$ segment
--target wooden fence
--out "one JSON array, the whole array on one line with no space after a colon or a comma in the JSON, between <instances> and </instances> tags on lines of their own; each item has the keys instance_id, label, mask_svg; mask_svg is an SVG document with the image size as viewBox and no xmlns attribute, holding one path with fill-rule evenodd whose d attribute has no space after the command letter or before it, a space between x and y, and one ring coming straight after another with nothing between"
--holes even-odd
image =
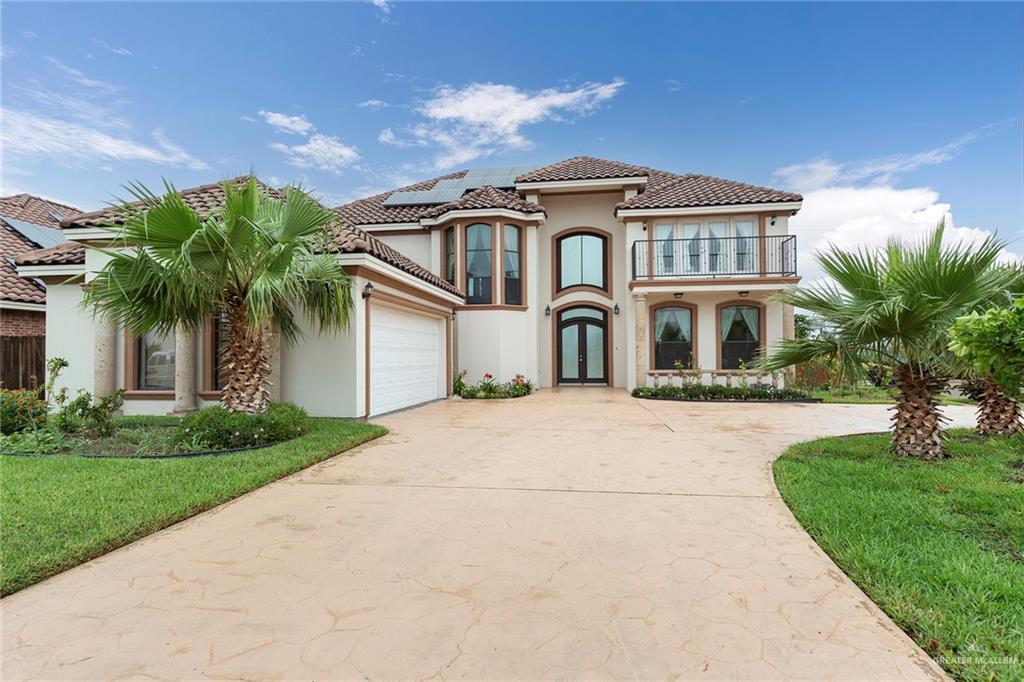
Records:
<instances>
[{"instance_id":1,"label":"wooden fence","mask_svg":"<svg viewBox=\"0 0 1024 682\"><path fill-rule=\"evenodd\" d=\"M27 336L23 337L5 336L0 338L0 381L5 389L30 388L36 388L44 383L45 357L45 336Z\"/></svg>"}]
</instances>

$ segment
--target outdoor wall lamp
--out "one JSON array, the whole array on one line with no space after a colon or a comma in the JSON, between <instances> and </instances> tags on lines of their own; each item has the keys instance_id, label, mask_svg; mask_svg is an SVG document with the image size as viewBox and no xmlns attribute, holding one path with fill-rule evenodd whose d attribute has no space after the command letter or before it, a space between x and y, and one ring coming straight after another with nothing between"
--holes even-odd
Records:
<instances>
[{"instance_id":1,"label":"outdoor wall lamp","mask_svg":"<svg viewBox=\"0 0 1024 682\"><path fill-rule=\"evenodd\" d=\"M749 296L750 291L739 291L738 294L741 298L745 298Z\"/></svg>"},{"instance_id":2,"label":"outdoor wall lamp","mask_svg":"<svg viewBox=\"0 0 1024 682\"><path fill-rule=\"evenodd\" d=\"M373 284L369 281L364 287L362 291L362 298L366 299L372 296L374 289Z\"/></svg>"},{"instance_id":3,"label":"outdoor wall lamp","mask_svg":"<svg viewBox=\"0 0 1024 682\"><path fill-rule=\"evenodd\" d=\"M613 314L615 315L619 315L620 313L620 308L618 304L616 303L613 308Z\"/></svg>"},{"instance_id":4,"label":"outdoor wall lamp","mask_svg":"<svg viewBox=\"0 0 1024 682\"><path fill-rule=\"evenodd\" d=\"M453 322L456 318L456 311L454 310L453 309L451 315L451 319Z\"/></svg>"},{"instance_id":5,"label":"outdoor wall lamp","mask_svg":"<svg viewBox=\"0 0 1024 682\"><path fill-rule=\"evenodd\" d=\"M771 217L770 223L773 227L776 223L776 216L772 215Z\"/></svg>"},{"instance_id":6,"label":"outdoor wall lamp","mask_svg":"<svg viewBox=\"0 0 1024 682\"><path fill-rule=\"evenodd\" d=\"M678 300L683 298L684 294L680 292L678 292L673 294L674 298Z\"/></svg>"},{"instance_id":7,"label":"outdoor wall lamp","mask_svg":"<svg viewBox=\"0 0 1024 682\"><path fill-rule=\"evenodd\" d=\"M550 305L547 305L545 309L544 313L546 317L550 317L551 315L551 309Z\"/></svg>"}]
</instances>

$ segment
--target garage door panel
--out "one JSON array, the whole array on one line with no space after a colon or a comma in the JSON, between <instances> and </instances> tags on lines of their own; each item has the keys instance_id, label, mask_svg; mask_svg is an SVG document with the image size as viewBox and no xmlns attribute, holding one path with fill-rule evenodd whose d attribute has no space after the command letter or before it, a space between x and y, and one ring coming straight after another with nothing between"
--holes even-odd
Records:
<instances>
[{"instance_id":1,"label":"garage door panel","mask_svg":"<svg viewBox=\"0 0 1024 682\"><path fill-rule=\"evenodd\" d=\"M370 356L371 414L380 414L444 397L442 375L444 369L442 361L445 340L442 321L435 317L430 317L386 307L375 307L371 316L371 343Z\"/></svg>"}]
</instances>

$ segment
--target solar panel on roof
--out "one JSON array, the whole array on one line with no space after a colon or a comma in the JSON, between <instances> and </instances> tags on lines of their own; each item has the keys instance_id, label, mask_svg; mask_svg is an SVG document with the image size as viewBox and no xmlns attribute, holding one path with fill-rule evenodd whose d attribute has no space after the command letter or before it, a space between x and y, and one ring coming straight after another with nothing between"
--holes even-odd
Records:
<instances>
[{"instance_id":1,"label":"solar panel on roof","mask_svg":"<svg viewBox=\"0 0 1024 682\"><path fill-rule=\"evenodd\" d=\"M421 205L441 204L456 200L462 195L464 189L433 189L415 191L395 192L390 195L382 202L382 206L398 206Z\"/></svg>"},{"instance_id":2,"label":"solar panel on roof","mask_svg":"<svg viewBox=\"0 0 1024 682\"><path fill-rule=\"evenodd\" d=\"M516 177L535 168L531 167L476 168L468 170L463 177L439 180L431 190L394 192L382 202L382 206L402 206L444 204L460 198L465 192L488 185L500 188L514 188Z\"/></svg>"},{"instance_id":3,"label":"solar panel on roof","mask_svg":"<svg viewBox=\"0 0 1024 682\"><path fill-rule=\"evenodd\" d=\"M61 230L41 226L26 222L5 217L3 220L19 233L29 240L43 248L47 248L66 241Z\"/></svg>"}]
</instances>

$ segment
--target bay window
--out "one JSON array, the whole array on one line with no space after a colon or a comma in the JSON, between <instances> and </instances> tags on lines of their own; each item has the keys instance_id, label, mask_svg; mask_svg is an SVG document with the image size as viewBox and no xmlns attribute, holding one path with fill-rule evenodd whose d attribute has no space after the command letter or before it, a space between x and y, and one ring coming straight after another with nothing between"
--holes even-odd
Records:
<instances>
[{"instance_id":1,"label":"bay window","mask_svg":"<svg viewBox=\"0 0 1024 682\"><path fill-rule=\"evenodd\" d=\"M456 242L455 227L449 227L444 230L444 252L445 256L444 263L445 280L451 284L455 285L456 263Z\"/></svg>"},{"instance_id":2,"label":"bay window","mask_svg":"<svg viewBox=\"0 0 1024 682\"><path fill-rule=\"evenodd\" d=\"M466 300L468 304L489 304L493 302L492 294L493 272L493 227L488 224L479 223L470 225L466 229Z\"/></svg>"},{"instance_id":3,"label":"bay window","mask_svg":"<svg viewBox=\"0 0 1024 682\"><path fill-rule=\"evenodd\" d=\"M504 304L509 305L522 305L521 241L522 229L514 225L503 225L503 282Z\"/></svg>"}]
</instances>

